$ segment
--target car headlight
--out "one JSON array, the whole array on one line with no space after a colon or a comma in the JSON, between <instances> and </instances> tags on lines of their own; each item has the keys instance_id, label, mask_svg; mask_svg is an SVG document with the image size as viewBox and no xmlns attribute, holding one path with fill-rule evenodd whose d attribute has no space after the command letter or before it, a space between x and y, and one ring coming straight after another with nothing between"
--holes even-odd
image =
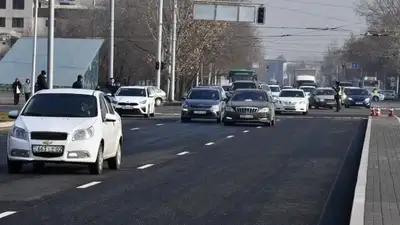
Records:
<instances>
[{"instance_id":1,"label":"car headlight","mask_svg":"<svg viewBox=\"0 0 400 225\"><path fill-rule=\"evenodd\" d=\"M363 101L368 102L370 101L370 98L367 98Z\"/></svg>"},{"instance_id":2,"label":"car headlight","mask_svg":"<svg viewBox=\"0 0 400 225\"><path fill-rule=\"evenodd\" d=\"M317 100L321 102L325 101L325 99L318 98Z\"/></svg>"},{"instance_id":3,"label":"car headlight","mask_svg":"<svg viewBox=\"0 0 400 225\"><path fill-rule=\"evenodd\" d=\"M143 100L138 103L140 104L146 104L147 100Z\"/></svg>"},{"instance_id":4,"label":"car headlight","mask_svg":"<svg viewBox=\"0 0 400 225\"><path fill-rule=\"evenodd\" d=\"M11 132L11 136L18 139L24 140L28 140L28 133L25 129L15 126L14 126Z\"/></svg>"},{"instance_id":5,"label":"car headlight","mask_svg":"<svg viewBox=\"0 0 400 225\"><path fill-rule=\"evenodd\" d=\"M348 100L352 101L353 99L352 98L348 98Z\"/></svg>"},{"instance_id":6,"label":"car headlight","mask_svg":"<svg viewBox=\"0 0 400 225\"><path fill-rule=\"evenodd\" d=\"M85 140L92 138L94 134L94 129L92 126L86 129L81 129L74 132L72 140L74 141Z\"/></svg>"},{"instance_id":7,"label":"car headlight","mask_svg":"<svg viewBox=\"0 0 400 225\"><path fill-rule=\"evenodd\" d=\"M114 104L118 104L118 101L116 99L112 99L112 103Z\"/></svg>"},{"instance_id":8,"label":"car headlight","mask_svg":"<svg viewBox=\"0 0 400 225\"><path fill-rule=\"evenodd\" d=\"M219 105L215 105L211 107L211 110L214 111L219 111L220 108Z\"/></svg>"},{"instance_id":9,"label":"car headlight","mask_svg":"<svg viewBox=\"0 0 400 225\"><path fill-rule=\"evenodd\" d=\"M267 107L266 108L262 108L257 111L260 113L267 113L271 110Z\"/></svg>"},{"instance_id":10,"label":"car headlight","mask_svg":"<svg viewBox=\"0 0 400 225\"><path fill-rule=\"evenodd\" d=\"M231 107L225 107L225 111L230 112L234 112L234 109Z\"/></svg>"}]
</instances>

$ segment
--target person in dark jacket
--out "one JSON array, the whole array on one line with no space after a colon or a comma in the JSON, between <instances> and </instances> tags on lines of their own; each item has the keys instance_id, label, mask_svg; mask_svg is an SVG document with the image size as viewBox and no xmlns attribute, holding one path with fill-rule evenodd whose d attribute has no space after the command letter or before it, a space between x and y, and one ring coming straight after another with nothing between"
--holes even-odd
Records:
<instances>
[{"instance_id":1,"label":"person in dark jacket","mask_svg":"<svg viewBox=\"0 0 400 225\"><path fill-rule=\"evenodd\" d=\"M22 88L22 84L20 82L18 78L16 78L14 83L12 85L13 92L14 98L14 105L18 105L19 103L20 96Z\"/></svg>"},{"instance_id":2,"label":"person in dark jacket","mask_svg":"<svg viewBox=\"0 0 400 225\"><path fill-rule=\"evenodd\" d=\"M39 75L38 74L37 81L37 91L43 90L44 89L48 89L48 85L47 80L46 73L43 69Z\"/></svg>"},{"instance_id":3,"label":"person in dark jacket","mask_svg":"<svg viewBox=\"0 0 400 225\"><path fill-rule=\"evenodd\" d=\"M82 75L78 75L77 78L77 80L73 83L72 88L81 89L83 88L83 77Z\"/></svg>"}]
</instances>

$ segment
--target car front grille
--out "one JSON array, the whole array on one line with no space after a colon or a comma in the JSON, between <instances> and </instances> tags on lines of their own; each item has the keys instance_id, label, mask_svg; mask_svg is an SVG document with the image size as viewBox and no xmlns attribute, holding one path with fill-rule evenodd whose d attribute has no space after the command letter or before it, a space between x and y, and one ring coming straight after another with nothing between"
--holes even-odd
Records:
<instances>
[{"instance_id":1,"label":"car front grille","mask_svg":"<svg viewBox=\"0 0 400 225\"><path fill-rule=\"evenodd\" d=\"M236 107L236 112L241 113L249 114L256 113L259 109L255 107Z\"/></svg>"},{"instance_id":2,"label":"car front grille","mask_svg":"<svg viewBox=\"0 0 400 225\"><path fill-rule=\"evenodd\" d=\"M54 132L31 132L31 139L34 140L66 140L68 136L68 133Z\"/></svg>"},{"instance_id":3,"label":"car front grille","mask_svg":"<svg viewBox=\"0 0 400 225\"><path fill-rule=\"evenodd\" d=\"M205 105L190 105L191 108L197 108L206 109L211 108L211 106Z\"/></svg>"},{"instance_id":4,"label":"car front grille","mask_svg":"<svg viewBox=\"0 0 400 225\"><path fill-rule=\"evenodd\" d=\"M118 103L118 105L125 106L136 106L139 104L137 103Z\"/></svg>"}]
</instances>

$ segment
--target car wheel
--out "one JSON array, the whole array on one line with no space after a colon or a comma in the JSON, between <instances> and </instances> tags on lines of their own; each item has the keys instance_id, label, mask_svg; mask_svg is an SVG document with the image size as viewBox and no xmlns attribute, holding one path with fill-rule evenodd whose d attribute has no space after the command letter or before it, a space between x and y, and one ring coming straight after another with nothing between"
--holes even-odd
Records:
<instances>
[{"instance_id":1,"label":"car wheel","mask_svg":"<svg viewBox=\"0 0 400 225\"><path fill-rule=\"evenodd\" d=\"M274 120L271 120L270 124L271 122L271 126L275 126L275 118Z\"/></svg>"},{"instance_id":2,"label":"car wheel","mask_svg":"<svg viewBox=\"0 0 400 225\"><path fill-rule=\"evenodd\" d=\"M157 107L161 106L163 102L161 98L157 98L156 100L155 98L155 106L157 106Z\"/></svg>"},{"instance_id":3,"label":"car wheel","mask_svg":"<svg viewBox=\"0 0 400 225\"><path fill-rule=\"evenodd\" d=\"M181 122L184 123L192 121L191 120L191 118L189 118L181 117Z\"/></svg>"},{"instance_id":4,"label":"car wheel","mask_svg":"<svg viewBox=\"0 0 400 225\"><path fill-rule=\"evenodd\" d=\"M345 108L350 108L350 105L346 104L345 103Z\"/></svg>"},{"instance_id":5,"label":"car wheel","mask_svg":"<svg viewBox=\"0 0 400 225\"><path fill-rule=\"evenodd\" d=\"M379 101L379 97L375 96L373 97L373 101Z\"/></svg>"},{"instance_id":6,"label":"car wheel","mask_svg":"<svg viewBox=\"0 0 400 225\"><path fill-rule=\"evenodd\" d=\"M263 126L269 127L273 124L270 122L267 122L263 123Z\"/></svg>"},{"instance_id":7,"label":"car wheel","mask_svg":"<svg viewBox=\"0 0 400 225\"><path fill-rule=\"evenodd\" d=\"M19 173L21 172L22 168L22 162L18 161L7 160L7 163L8 173L12 174Z\"/></svg>"},{"instance_id":8,"label":"car wheel","mask_svg":"<svg viewBox=\"0 0 400 225\"><path fill-rule=\"evenodd\" d=\"M306 111L301 113L304 115L307 115L308 113L308 111Z\"/></svg>"},{"instance_id":9,"label":"car wheel","mask_svg":"<svg viewBox=\"0 0 400 225\"><path fill-rule=\"evenodd\" d=\"M37 173L40 173L44 171L45 167L45 163L43 162L34 162L33 165L33 171Z\"/></svg>"},{"instance_id":10,"label":"car wheel","mask_svg":"<svg viewBox=\"0 0 400 225\"><path fill-rule=\"evenodd\" d=\"M280 115L282 113L279 111L275 111L275 114Z\"/></svg>"},{"instance_id":11,"label":"car wheel","mask_svg":"<svg viewBox=\"0 0 400 225\"><path fill-rule=\"evenodd\" d=\"M119 143L117 147L116 154L115 156L107 160L108 166L109 168L114 170L118 170L120 169L121 161L121 143Z\"/></svg>"},{"instance_id":12,"label":"car wheel","mask_svg":"<svg viewBox=\"0 0 400 225\"><path fill-rule=\"evenodd\" d=\"M96 157L96 162L89 164L89 170L91 174L95 174L98 175L102 174L103 170L103 150L104 148L102 144L101 143L98 150L97 159Z\"/></svg>"}]
</instances>

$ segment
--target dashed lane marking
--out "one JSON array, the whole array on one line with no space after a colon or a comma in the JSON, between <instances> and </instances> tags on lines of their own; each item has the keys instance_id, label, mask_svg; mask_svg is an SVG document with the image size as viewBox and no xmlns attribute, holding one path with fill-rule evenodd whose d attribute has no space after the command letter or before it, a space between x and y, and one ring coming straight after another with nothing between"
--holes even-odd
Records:
<instances>
[{"instance_id":1,"label":"dashed lane marking","mask_svg":"<svg viewBox=\"0 0 400 225\"><path fill-rule=\"evenodd\" d=\"M161 123L160 124L156 124L157 127L165 125Z\"/></svg>"},{"instance_id":2,"label":"dashed lane marking","mask_svg":"<svg viewBox=\"0 0 400 225\"><path fill-rule=\"evenodd\" d=\"M136 131L141 129L139 128L135 127L137 128L132 128L131 131Z\"/></svg>"},{"instance_id":3,"label":"dashed lane marking","mask_svg":"<svg viewBox=\"0 0 400 225\"><path fill-rule=\"evenodd\" d=\"M243 133L248 133L250 131L248 130L244 130Z\"/></svg>"},{"instance_id":4,"label":"dashed lane marking","mask_svg":"<svg viewBox=\"0 0 400 225\"><path fill-rule=\"evenodd\" d=\"M255 127L259 129L263 127L261 126L257 126L259 127Z\"/></svg>"},{"instance_id":5,"label":"dashed lane marking","mask_svg":"<svg viewBox=\"0 0 400 225\"><path fill-rule=\"evenodd\" d=\"M234 135L230 135L225 138L230 139L234 137Z\"/></svg>"},{"instance_id":6,"label":"dashed lane marking","mask_svg":"<svg viewBox=\"0 0 400 225\"><path fill-rule=\"evenodd\" d=\"M143 170L149 168L155 165L153 164L148 164L141 166L136 169Z\"/></svg>"},{"instance_id":7,"label":"dashed lane marking","mask_svg":"<svg viewBox=\"0 0 400 225\"><path fill-rule=\"evenodd\" d=\"M185 152L181 152L176 155L181 156L188 154L190 153L187 151L183 151Z\"/></svg>"},{"instance_id":8,"label":"dashed lane marking","mask_svg":"<svg viewBox=\"0 0 400 225\"><path fill-rule=\"evenodd\" d=\"M5 211L7 212L0 213L0 219L14 214L18 212L15 211Z\"/></svg>"},{"instance_id":9,"label":"dashed lane marking","mask_svg":"<svg viewBox=\"0 0 400 225\"><path fill-rule=\"evenodd\" d=\"M208 146L213 145L215 143L213 142L209 142L204 145Z\"/></svg>"},{"instance_id":10,"label":"dashed lane marking","mask_svg":"<svg viewBox=\"0 0 400 225\"><path fill-rule=\"evenodd\" d=\"M77 187L79 189L83 189L91 187L101 183L101 181L93 181L95 182L91 182Z\"/></svg>"}]
</instances>

